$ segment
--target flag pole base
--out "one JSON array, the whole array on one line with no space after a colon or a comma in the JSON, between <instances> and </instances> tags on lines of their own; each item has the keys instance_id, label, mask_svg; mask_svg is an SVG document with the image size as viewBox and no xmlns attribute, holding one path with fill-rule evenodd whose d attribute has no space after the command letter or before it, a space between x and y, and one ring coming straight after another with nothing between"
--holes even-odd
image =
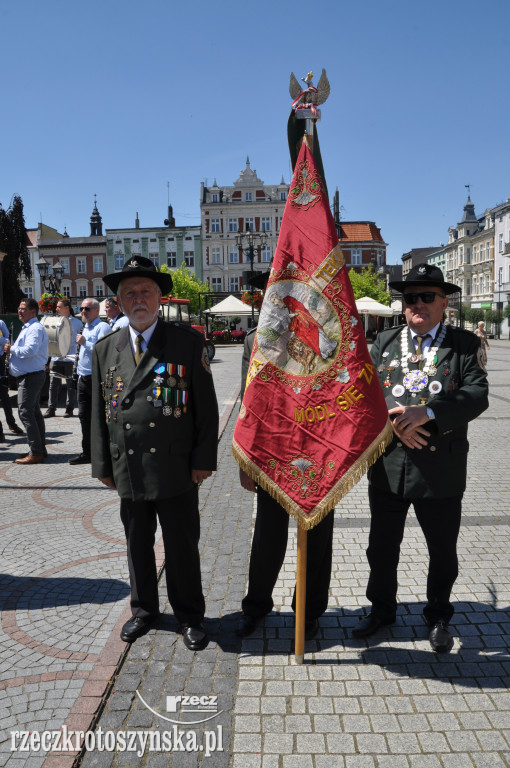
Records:
<instances>
[{"instance_id":1,"label":"flag pole base","mask_svg":"<svg viewBox=\"0 0 510 768\"><path fill-rule=\"evenodd\" d=\"M294 663L297 665L302 665L304 661L304 654L295 654L294 657Z\"/></svg>"}]
</instances>

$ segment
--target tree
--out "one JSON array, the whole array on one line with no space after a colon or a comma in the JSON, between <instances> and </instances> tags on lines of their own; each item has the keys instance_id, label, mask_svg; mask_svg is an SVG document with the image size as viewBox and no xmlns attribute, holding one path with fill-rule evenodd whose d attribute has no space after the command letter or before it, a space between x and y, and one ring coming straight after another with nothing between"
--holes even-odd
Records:
<instances>
[{"instance_id":1,"label":"tree","mask_svg":"<svg viewBox=\"0 0 510 768\"><path fill-rule=\"evenodd\" d=\"M171 295L176 298L185 298L190 300L190 314L198 314L199 308L199 293L210 291L208 284L199 280L191 270L183 263L176 270L170 270L167 265L162 265L159 271L170 273L173 281L173 287Z\"/></svg>"},{"instance_id":2,"label":"tree","mask_svg":"<svg viewBox=\"0 0 510 768\"><path fill-rule=\"evenodd\" d=\"M30 257L27 245L28 240L25 225L22 198L14 194L7 212L0 205L0 250L6 253L3 263L3 282L4 308L6 312L16 312L19 302L24 296L19 284L19 278L23 272L25 278L30 279L32 274Z\"/></svg>"},{"instance_id":3,"label":"tree","mask_svg":"<svg viewBox=\"0 0 510 768\"><path fill-rule=\"evenodd\" d=\"M349 276L353 289L355 300L366 296L375 300L385 305L389 306L391 299L391 294L385 290L385 285L384 280L373 271L373 265L366 266L368 267L363 267L361 273L357 272L352 268L349 272Z\"/></svg>"}]
</instances>

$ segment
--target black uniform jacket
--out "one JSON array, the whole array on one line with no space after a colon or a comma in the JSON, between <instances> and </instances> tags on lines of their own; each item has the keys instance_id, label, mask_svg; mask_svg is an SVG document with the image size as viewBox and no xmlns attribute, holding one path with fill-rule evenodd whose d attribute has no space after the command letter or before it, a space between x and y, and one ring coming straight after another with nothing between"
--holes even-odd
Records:
<instances>
[{"instance_id":1,"label":"black uniform jacket","mask_svg":"<svg viewBox=\"0 0 510 768\"><path fill-rule=\"evenodd\" d=\"M218 431L218 407L203 336L189 327L159 320L140 363L135 367L128 326L104 337L93 347L93 394L91 444L93 478L113 477L120 497L133 500L152 500L170 498L192 488L191 469L216 470ZM160 374L163 380L162 388L157 392L155 379Z\"/></svg>"},{"instance_id":2,"label":"black uniform jacket","mask_svg":"<svg viewBox=\"0 0 510 768\"><path fill-rule=\"evenodd\" d=\"M372 360L377 367L385 366L378 374L390 409L397 400L400 405L421 405L420 397L426 398L426 404L433 410L435 417L422 426L431 433L423 449L409 449L395 438L369 472L369 482L374 486L407 498L435 497L445 498L462 494L466 485L468 444L467 425L488 407L488 385L486 373L479 361L480 340L471 332L449 327L437 354L437 375L429 377L429 382L440 382L440 391L433 396L427 386L414 398L407 390L395 398L392 394L394 386L402 383L404 375L401 364L401 333L409 334L408 348L413 351L414 347L407 325L379 333L371 349ZM386 369L391 360L398 360L400 365L390 371ZM383 386L389 373L390 386ZM416 367L409 363L410 370Z\"/></svg>"}]
</instances>

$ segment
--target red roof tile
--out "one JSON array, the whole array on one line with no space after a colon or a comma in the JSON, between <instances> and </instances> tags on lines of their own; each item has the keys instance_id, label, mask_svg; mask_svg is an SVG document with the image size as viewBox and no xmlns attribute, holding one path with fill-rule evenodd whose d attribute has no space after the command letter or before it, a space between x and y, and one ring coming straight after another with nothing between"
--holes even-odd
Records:
<instances>
[{"instance_id":1,"label":"red roof tile","mask_svg":"<svg viewBox=\"0 0 510 768\"><path fill-rule=\"evenodd\" d=\"M383 243L384 242L379 229L374 222L342 222L340 230L340 241L359 242L366 242L375 241Z\"/></svg>"}]
</instances>

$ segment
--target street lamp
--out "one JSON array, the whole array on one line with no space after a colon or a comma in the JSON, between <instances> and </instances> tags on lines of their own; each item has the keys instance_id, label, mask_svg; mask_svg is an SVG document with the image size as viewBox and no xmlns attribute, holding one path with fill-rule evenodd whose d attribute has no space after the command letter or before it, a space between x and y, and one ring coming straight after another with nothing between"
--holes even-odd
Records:
<instances>
[{"instance_id":1,"label":"street lamp","mask_svg":"<svg viewBox=\"0 0 510 768\"><path fill-rule=\"evenodd\" d=\"M37 268L45 291L49 292L51 295L55 296L59 294L61 281L64 273L64 267L58 260L53 266L52 274L49 274L50 265L43 257L35 263Z\"/></svg>"},{"instance_id":2,"label":"street lamp","mask_svg":"<svg viewBox=\"0 0 510 768\"><path fill-rule=\"evenodd\" d=\"M258 247L263 247L267 241L269 233L267 231L259 232L252 231L249 223L246 223L246 231L239 233L236 237L236 245L248 256L250 263L251 278L254 274L254 263L255 249ZM255 325L254 320L253 287L251 287L252 301L251 307L252 313L252 327Z\"/></svg>"}]
</instances>

